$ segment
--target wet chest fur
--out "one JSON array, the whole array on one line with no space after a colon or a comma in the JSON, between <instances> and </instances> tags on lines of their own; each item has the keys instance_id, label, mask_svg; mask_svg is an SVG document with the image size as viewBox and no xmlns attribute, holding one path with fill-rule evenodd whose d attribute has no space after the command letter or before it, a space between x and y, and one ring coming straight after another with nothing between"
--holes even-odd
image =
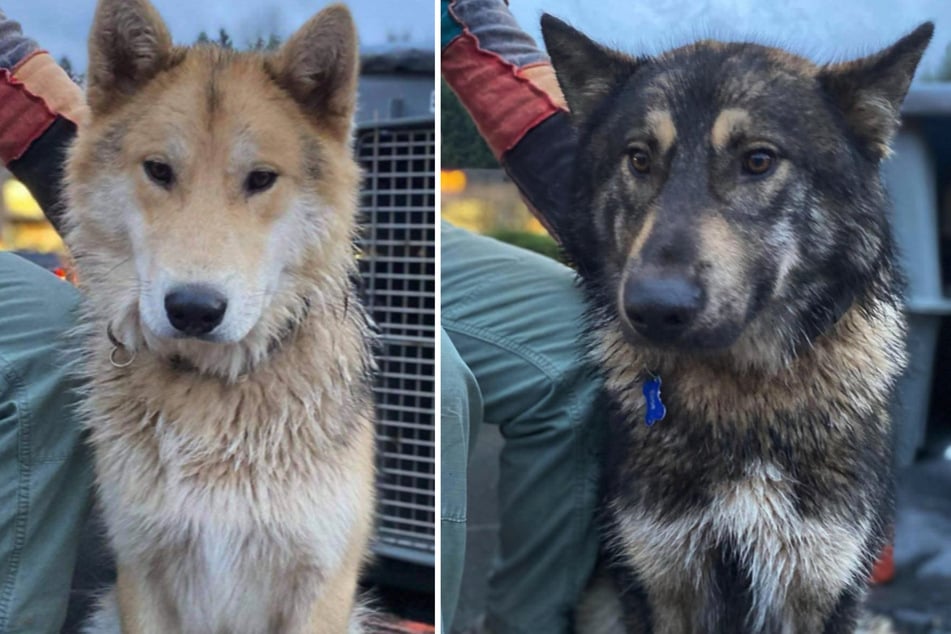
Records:
<instances>
[{"instance_id":1,"label":"wet chest fur","mask_svg":"<svg viewBox=\"0 0 951 634\"><path fill-rule=\"evenodd\" d=\"M182 631L279 632L282 621L296 616L282 613L288 605L310 605L321 584L340 567L355 538L369 525L373 498L372 481L373 429L369 411L359 399L342 399L338 407L328 395L278 392L272 388L251 394L188 394L188 407L163 407L166 401L108 399L102 392L92 395L96 413L89 422L95 449L101 501L113 546L126 565L144 573L181 621Z\"/></svg>"},{"instance_id":2,"label":"wet chest fur","mask_svg":"<svg viewBox=\"0 0 951 634\"><path fill-rule=\"evenodd\" d=\"M653 609L673 624L684 618L683 631L715 631L752 626L752 631L809 631L816 623L801 621L830 609L838 595L863 574L874 542L881 539L883 520L888 514L889 493L887 437L878 431L888 428L877 420L849 421L831 411L751 407L735 419L689 401L695 395L678 393L676 378L666 381L667 418L650 427L644 425L644 399L616 398L607 458L608 502L612 514L610 540L648 593Z\"/></svg>"}]
</instances>

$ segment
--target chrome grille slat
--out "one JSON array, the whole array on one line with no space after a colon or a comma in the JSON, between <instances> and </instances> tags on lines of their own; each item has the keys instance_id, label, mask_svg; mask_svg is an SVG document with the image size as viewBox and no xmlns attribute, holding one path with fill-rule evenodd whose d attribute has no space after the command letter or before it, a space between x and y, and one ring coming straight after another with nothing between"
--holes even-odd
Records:
<instances>
[{"instance_id":1,"label":"chrome grille slat","mask_svg":"<svg viewBox=\"0 0 951 634\"><path fill-rule=\"evenodd\" d=\"M373 127L358 131L355 148L366 177L361 196L362 227L359 262L367 307L381 331L382 347L376 358L379 366L376 388L379 450L378 467L379 506L376 551L386 555L387 545L407 548L433 556L435 536L435 414L434 410L435 324L435 143L432 123L407 127Z\"/></svg>"}]
</instances>

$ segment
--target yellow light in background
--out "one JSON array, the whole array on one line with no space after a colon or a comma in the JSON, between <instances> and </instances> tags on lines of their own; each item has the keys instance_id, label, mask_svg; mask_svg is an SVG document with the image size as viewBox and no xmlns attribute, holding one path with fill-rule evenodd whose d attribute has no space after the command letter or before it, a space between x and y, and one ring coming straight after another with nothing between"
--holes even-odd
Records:
<instances>
[{"instance_id":1,"label":"yellow light in background","mask_svg":"<svg viewBox=\"0 0 951 634\"><path fill-rule=\"evenodd\" d=\"M15 250L34 251L42 253L61 253L66 250L60 237L48 223L32 222L11 223L6 232L10 240L6 246Z\"/></svg>"},{"instance_id":2,"label":"yellow light in background","mask_svg":"<svg viewBox=\"0 0 951 634\"><path fill-rule=\"evenodd\" d=\"M483 220L485 209L485 202L476 199L462 198L463 199L444 200L441 209L441 216L456 226L477 232L482 232L487 229Z\"/></svg>"},{"instance_id":3,"label":"yellow light in background","mask_svg":"<svg viewBox=\"0 0 951 634\"><path fill-rule=\"evenodd\" d=\"M5 206L11 219L24 220L43 220L44 216L41 209L26 187L21 182L11 179L4 183L2 189L2 193Z\"/></svg>"},{"instance_id":4,"label":"yellow light in background","mask_svg":"<svg viewBox=\"0 0 951 634\"><path fill-rule=\"evenodd\" d=\"M442 170L440 176L440 183L441 191L445 194L458 194L465 190L466 186L466 174L461 170Z\"/></svg>"},{"instance_id":5,"label":"yellow light in background","mask_svg":"<svg viewBox=\"0 0 951 634\"><path fill-rule=\"evenodd\" d=\"M539 235L549 235L547 230L536 217L532 216L526 220L525 229L530 232Z\"/></svg>"}]
</instances>

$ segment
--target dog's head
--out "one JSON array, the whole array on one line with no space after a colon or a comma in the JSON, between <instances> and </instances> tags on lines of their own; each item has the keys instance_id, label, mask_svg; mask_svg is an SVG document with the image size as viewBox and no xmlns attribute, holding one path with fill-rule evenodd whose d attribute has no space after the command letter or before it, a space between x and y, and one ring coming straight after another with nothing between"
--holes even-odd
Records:
<instances>
[{"instance_id":1,"label":"dog's head","mask_svg":"<svg viewBox=\"0 0 951 634\"><path fill-rule=\"evenodd\" d=\"M879 169L899 122L899 109L934 27L926 23L887 49L853 62L820 66L781 50L758 45L705 41L652 57L633 58L602 46L547 14L542 20L544 39L579 133L575 211L594 227L595 245L607 260L600 273L627 336L636 343L687 351L728 349L754 330L759 339L795 343L828 327L890 262L892 253Z\"/></svg>"},{"instance_id":2,"label":"dog's head","mask_svg":"<svg viewBox=\"0 0 951 634\"><path fill-rule=\"evenodd\" d=\"M358 170L352 158L351 135L358 71L358 47L353 23L347 8L337 4L320 11L274 54L237 52L209 45L186 48L173 46L166 25L147 0L100 0L90 37L87 97L91 115L73 147L68 168L70 211L69 243L77 258L80 279L127 346L139 341L159 351L201 363L201 355L218 355L221 347L264 349L268 340L308 304L307 294L329 284L344 286L351 261Z\"/></svg>"}]
</instances>

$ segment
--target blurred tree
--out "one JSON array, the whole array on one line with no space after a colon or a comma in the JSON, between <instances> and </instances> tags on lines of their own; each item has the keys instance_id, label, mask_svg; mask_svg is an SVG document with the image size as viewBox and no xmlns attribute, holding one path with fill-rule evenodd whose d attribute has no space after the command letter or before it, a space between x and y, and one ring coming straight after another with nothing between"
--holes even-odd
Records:
<instances>
[{"instance_id":1,"label":"blurred tree","mask_svg":"<svg viewBox=\"0 0 951 634\"><path fill-rule=\"evenodd\" d=\"M255 51L275 51L281 46L281 38L275 34L271 34L266 40L262 36L258 36L254 43L249 45L248 48Z\"/></svg>"},{"instance_id":2,"label":"blurred tree","mask_svg":"<svg viewBox=\"0 0 951 634\"><path fill-rule=\"evenodd\" d=\"M249 42L245 48L248 50L261 51L273 51L278 49L282 42L281 37L272 33L266 39L262 36L258 36L254 42ZM196 44L213 44L228 49L233 49L234 45L233 40L223 27L219 29L218 39L211 40L205 31L201 31L196 40Z\"/></svg>"},{"instance_id":3,"label":"blurred tree","mask_svg":"<svg viewBox=\"0 0 951 634\"><path fill-rule=\"evenodd\" d=\"M82 85L85 76L76 72L75 71L69 57L65 55L58 60L58 64L75 83Z\"/></svg>"},{"instance_id":4,"label":"blurred tree","mask_svg":"<svg viewBox=\"0 0 951 634\"><path fill-rule=\"evenodd\" d=\"M934 77L934 80L943 81L951 81L951 43L949 43L945 49L945 55Z\"/></svg>"},{"instance_id":5,"label":"blurred tree","mask_svg":"<svg viewBox=\"0 0 951 634\"><path fill-rule=\"evenodd\" d=\"M60 58L58 62L61 68L72 78L73 76L73 72L72 65L68 57L64 55Z\"/></svg>"},{"instance_id":6,"label":"blurred tree","mask_svg":"<svg viewBox=\"0 0 951 634\"><path fill-rule=\"evenodd\" d=\"M399 32L391 30L388 30L386 34L386 39L388 44L406 43L410 41L411 37L411 33L409 29L405 29Z\"/></svg>"},{"instance_id":7,"label":"blurred tree","mask_svg":"<svg viewBox=\"0 0 951 634\"><path fill-rule=\"evenodd\" d=\"M463 168L499 168L498 163L478 132L470 117L448 85L442 80L441 85L441 124L442 136L441 151L442 167L450 169Z\"/></svg>"}]
</instances>

